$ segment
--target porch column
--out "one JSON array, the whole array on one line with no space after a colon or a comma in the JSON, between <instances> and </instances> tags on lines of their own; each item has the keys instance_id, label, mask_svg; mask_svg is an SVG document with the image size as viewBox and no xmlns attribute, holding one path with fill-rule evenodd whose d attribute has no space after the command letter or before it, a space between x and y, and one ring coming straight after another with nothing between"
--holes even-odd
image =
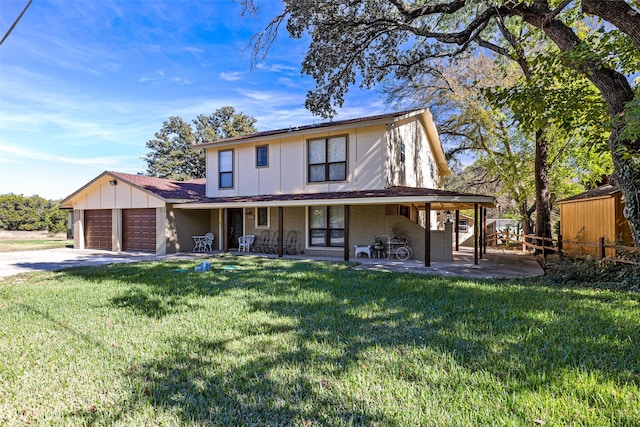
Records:
<instances>
[{"instance_id":1,"label":"porch column","mask_svg":"<svg viewBox=\"0 0 640 427\"><path fill-rule=\"evenodd\" d=\"M459 210L455 210L455 223L454 227L455 231L455 250L459 252Z\"/></svg>"},{"instance_id":2,"label":"porch column","mask_svg":"<svg viewBox=\"0 0 640 427\"><path fill-rule=\"evenodd\" d=\"M425 205L425 214L426 212L425 219L426 219L425 224L425 266L430 268L431 248L431 234L430 225L431 227L430 221L431 203L427 202Z\"/></svg>"},{"instance_id":3,"label":"porch column","mask_svg":"<svg viewBox=\"0 0 640 427\"><path fill-rule=\"evenodd\" d=\"M283 258L283 232L284 234L283 225L283 207L279 205L278 210L279 215L278 218L278 256L279 258Z\"/></svg>"},{"instance_id":4,"label":"porch column","mask_svg":"<svg viewBox=\"0 0 640 427\"><path fill-rule=\"evenodd\" d=\"M479 217L478 230L479 258L482 259L483 257L482 245L484 235L483 230L483 207L479 205Z\"/></svg>"},{"instance_id":5,"label":"porch column","mask_svg":"<svg viewBox=\"0 0 640 427\"><path fill-rule=\"evenodd\" d=\"M222 238L222 250L225 254L229 251L228 244L228 231L229 215L229 211L228 207L223 209L223 213Z\"/></svg>"},{"instance_id":6,"label":"porch column","mask_svg":"<svg viewBox=\"0 0 640 427\"><path fill-rule=\"evenodd\" d=\"M350 205L344 205L344 250L343 255L344 261L349 261L349 250L350 246L349 239L350 230L349 225Z\"/></svg>"},{"instance_id":7,"label":"porch column","mask_svg":"<svg viewBox=\"0 0 640 427\"><path fill-rule=\"evenodd\" d=\"M484 218L483 225L483 235L484 237L483 242L483 246L484 254L486 257L487 249L487 208L482 208L484 209L484 213L483 218Z\"/></svg>"},{"instance_id":8,"label":"porch column","mask_svg":"<svg viewBox=\"0 0 640 427\"><path fill-rule=\"evenodd\" d=\"M478 204L474 202L474 264L478 265L478 229L479 225L478 216Z\"/></svg>"}]
</instances>

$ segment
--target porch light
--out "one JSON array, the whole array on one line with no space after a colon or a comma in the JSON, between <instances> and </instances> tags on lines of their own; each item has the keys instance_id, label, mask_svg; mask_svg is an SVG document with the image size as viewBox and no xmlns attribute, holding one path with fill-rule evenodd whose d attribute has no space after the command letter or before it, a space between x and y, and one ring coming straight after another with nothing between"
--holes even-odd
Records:
<instances>
[{"instance_id":1,"label":"porch light","mask_svg":"<svg viewBox=\"0 0 640 427\"><path fill-rule=\"evenodd\" d=\"M118 180L110 180L109 183L111 186L116 186L118 182L116 181Z\"/></svg>"}]
</instances>

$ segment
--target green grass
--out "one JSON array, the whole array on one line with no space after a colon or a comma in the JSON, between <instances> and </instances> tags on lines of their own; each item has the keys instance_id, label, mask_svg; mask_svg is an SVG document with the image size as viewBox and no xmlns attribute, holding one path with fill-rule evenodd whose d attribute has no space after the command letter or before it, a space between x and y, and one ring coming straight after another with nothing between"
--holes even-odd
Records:
<instances>
[{"instance_id":1,"label":"green grass","mask_svg":"<svg viewBox=\"0 0 640 427\"><path fill-rule=\"evenodd\" d=\"M478 281L355 270L344 264L237 257L212 258L213 272L194 273L195 261L140 263L18 276L0 281L0 425L327 425L436 426L485 425L576 425L611 426L640 425L640 294L545 287L526 282Z\"/></svg>"},{"instance_id":2,"label":"green grass","mask_svg":"<svg viewBox=\"0 0 640 427\"><path fill-rule=\"evenodd\" d=\"M24 240L0 240L0 252L32 251L37 250L51 249L62 248L73 245L72 241L65 239L44 239L42 240L30 239Z\"/></svg>"}]
</instances>

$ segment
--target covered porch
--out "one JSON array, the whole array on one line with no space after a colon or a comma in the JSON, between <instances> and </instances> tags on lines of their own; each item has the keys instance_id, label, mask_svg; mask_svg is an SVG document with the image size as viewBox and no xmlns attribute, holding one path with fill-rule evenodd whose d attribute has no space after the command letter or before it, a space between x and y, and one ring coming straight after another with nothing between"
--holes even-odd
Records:
<instances>
[{"instance_id":1,"label":"covered porch","mask_svg":"<svg viewBox=\"0 0 640 427\"><path fill-rule=\"evenodd\" d=\"M340 258L346 261L354 258L356 245L369 247L379 236L388 236L399 228L412 249L414 262L418 259L425 267L436 261L449 261L453 259L453 251L460 251L457 226L459 211L463 209L473 209L476 224L484 224L487 208L495 206L494 197L423 188L394 187L382 190L239 197L211 198L188 203L174 205L175 210L188 211L209 210L218 222L210 224L216 237L215 249L226 253L236 247L239 236L253 235L256 242L265 234L269 235L271 251L280 258L286 254L307 257L321 257ZM475 266L486 253L483 235L484 227L475 227L473 257ZM434 229L437 220L436 211L451 212L449 220L456 220L443 231ZM291 235L295 238L292 247Z\"/></svg>"}]
</instances>

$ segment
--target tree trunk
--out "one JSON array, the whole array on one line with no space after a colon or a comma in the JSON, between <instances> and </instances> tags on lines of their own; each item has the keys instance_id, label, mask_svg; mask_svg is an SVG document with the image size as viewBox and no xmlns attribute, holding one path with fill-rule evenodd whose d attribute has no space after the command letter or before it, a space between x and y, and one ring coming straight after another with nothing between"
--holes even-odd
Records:
<instances>
[{"instance_id":1,"label":"tree trunk","mask_svg":"<svg viewBox=\"0 0 640 427\"><path fill-rule=\"evenodd\" d=\"M551 209L549 179L548 148L549 144L544 135L543 130L537 130L535 137L536 146L535 153L535 168L536 174L535 178L536 196L536 236L541 237L551 238ZM546 245L546 241L543 245Z\"/></svg>"},{"instance_id":2,"label":"tree trunk","mask_svg":"<svg viewBox=\"0 0 640 427\"><path fill-rule=\"evenodd\" d=\"M628 214L628 220L635 246L640 248L640 139L626 140L622 137L621 131L623 127L620 117L624 116L626 104L634 99L634 93L625 76L614 70L603 67L602 63L588 57L582 59L576 59L568 65L581 72L597 87L607 104L610 116L613 122L613 128L608 143L612 155L614 166L614 179L624 195ZM544 21L545 11L540 8L540 2L536 2L536 7L520 9L519 13L525 21L540 29L564 52L570 51L576 48L581 42L572 29L560 21L555 19L548 22Z\"/></svg>"},{"instance_id":3,"label":"tree trunk","mask_svg":"<svg viewBox=\"0 0 640 427\"><path fill-rule=\"evenodd\" d=\"M584 13L595 15L609 22L627 35L632 41L638 50L640 50L640 14L623 0L610 0L606 1L600 0L582 0L582 9Z\"/></svg>"}]
</instances>

